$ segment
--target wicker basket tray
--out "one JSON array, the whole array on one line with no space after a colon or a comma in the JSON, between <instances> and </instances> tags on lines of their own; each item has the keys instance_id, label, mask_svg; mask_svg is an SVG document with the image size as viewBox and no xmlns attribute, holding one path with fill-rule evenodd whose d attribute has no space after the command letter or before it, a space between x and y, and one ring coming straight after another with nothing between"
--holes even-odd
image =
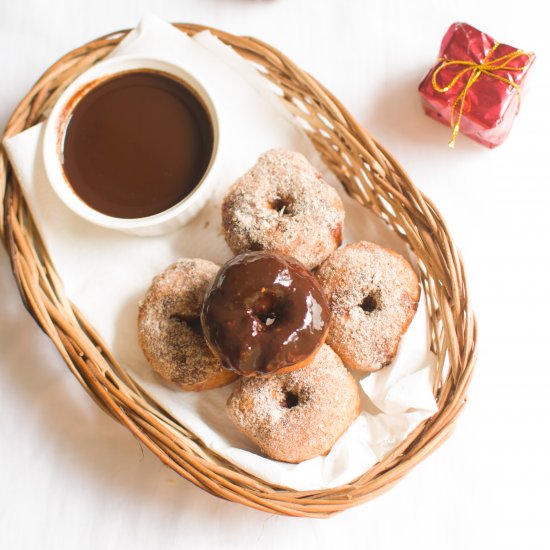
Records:
<instances>
[{"instance_id":1,"label":"wicker basket tray","mask_svg":"<svg viewBox=\"0 0 550 550\"><path fill-rule=\"evenodd\" d=\"M271 513L298 516L319 517L328 516L368 500L389 488L448 437L463 406L476 355L476 323L470 306L462 261L443 220L434 205L415 187L397 161L359 125L334 96L277 50L254 38L235 36L199 25L175 24L180 31L191 35L207 29L257 66L260 73L274 85L285 105L306 129L313 144L350 195L381 218L405 240L417 257L426 298L431 330L431 348L438 360L434 391L439 411L420 425L388 456L352 483L335 488L313 491L294 491L271 485L239 469L208 449L196 436L172 418L128 376L83 316L65 296L63 286L36 229L4 150L0 157L0 188L2 195L0 233L11 260L12 268L25 306L52 340L70 369L97 404L128 429L163 462L185 478L214 495ZM19 105L8 122L4 137L9 137L41 121L64 89L82 72L108 54L127 35L127 30L95 40L69 53L48 69Z\"/></svg>"}]
</instances>

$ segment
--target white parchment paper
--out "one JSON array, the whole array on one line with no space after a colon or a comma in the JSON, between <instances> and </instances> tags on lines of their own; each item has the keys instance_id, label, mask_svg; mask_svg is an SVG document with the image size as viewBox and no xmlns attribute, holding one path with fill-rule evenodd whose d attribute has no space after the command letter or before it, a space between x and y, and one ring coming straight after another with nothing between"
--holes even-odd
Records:
<instances>
[{"instance_id":1,"label":"white parchment paper","mask_svg":"<svg viewBox=\"0 0 550 550\"><path fill-rule=\"evenodd\" d=\"M216 192L204 210L187 226L171 234L153 238L134 237L96 226L78 217L62 204L51 188L44 172L42 153L42 123L8 139L5 145L32 212L69 297L101 335L113 353L130 374L176 418L201 438L205 444L237 465L269 482L299 490L321 489L347 483L362 474L394 448L422 421L436 412L437 406L432 393L435 357L429 350L426 310L422 298L416 317L402 340L397 357L391 366L360 380L362 391L362 413L327 455L294 465L274 461L257 454L257 449L232 426L225 413L225 404L232 386L198 393L182 392L161 380L147 364L138 345L136 328L137 304L158 272L180 257L202 257L221 264L232 256L220 232L220 204L227 187L253 164L261 153L272 147L284 147L303 152L341 194L346 210L344 241L369 240L397 250L413 261L403 243L373 215L346 196L339 183L323 166L309 141L253 66L209 33L201 33L191 38L153 16L146 16L110 55L141 54L175 63L190 71L207 85L220 110L220 155L221 177Z\"/></svg>"}]
</instances>

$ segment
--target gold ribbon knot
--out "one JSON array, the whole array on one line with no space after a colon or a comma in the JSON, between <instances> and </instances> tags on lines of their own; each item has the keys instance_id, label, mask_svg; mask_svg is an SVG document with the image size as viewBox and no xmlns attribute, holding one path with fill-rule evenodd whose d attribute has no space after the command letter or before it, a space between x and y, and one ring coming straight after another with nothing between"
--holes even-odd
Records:
<instances>
[{"instance_id":1,"label":"gold ribbon knot","mask_svg":"<svg viewBox=\"0 0 550 550\"><path fill-rule=\"evenodd\" d=\"M434 89L439 92L445 93L455 86L466 73L471 72L471 73L464 87L457 96L451 107L451 117L450 124L452 128L452 136L448 146L453 147L459 130L461 119L463 114L466 97L470 89L481 75L483 74L512 86L518 91L518 102L520 98L519 94L520 86L515 82L509 78L504 77L496 73L499 71L524 71L530 62L518 67L513 67L508 64L520 56L527 56L531 60L532 54L527 53L522 50L518 50L497 58L489 59L500 44L496 42L483 61L479 63L467 60L447 60L443 57L438 61L442 64L434 71L432 78L432 84ZM464 66L447 85L443 86L439 85L437 81L440 72L450 66ZM458 111L458 115L455 117L457 106L459 106Z\"/></svg>"}]
</instances>

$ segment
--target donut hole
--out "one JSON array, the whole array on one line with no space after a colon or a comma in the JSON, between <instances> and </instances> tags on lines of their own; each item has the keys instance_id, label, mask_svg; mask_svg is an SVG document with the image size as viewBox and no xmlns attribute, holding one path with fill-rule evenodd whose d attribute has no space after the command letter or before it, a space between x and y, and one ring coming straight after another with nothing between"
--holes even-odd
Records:
<instances>
[{"instance_id":1,"label":"donut hole","mask_svg":"<svg viewBox=\"0 0 550 550\"><path fill-rule=\"evenodd\" d=\"M273 293L263 291L253 302L249 309L249 313L256 321L257 327L261 332L266 331L279 324L286 317L286 309L284 299Z\"/></svg>"},{"instance_id":2,"label":"donut hole","mask_svg":"<svg viewBox=\"0 0 550 550\"><path fill-rule=\"evenodd\" d=\"M292 214L292 206L293 202L290 198L286 197L277 197L273 200L269 201L268 206L271 209L276 211L281 216L287 215L287 216Z\"/></svg>"},{"instance_id":3,"label":"donut hole","mask_svg":"<svg viewBox=\"0 0 550 550\"><path fill-rule=\"evenodd\" d=\"M281 404L282 408L291 409L299 405L300 401L300 398L298 394L288 389L283 389L283 395Z\"/></svg>"},{"instance_id":4,"label":"donut hole","mask_svg":"<svg viewBox=\"0 0 550 550\"><path fill-rule=\"evenodd\" d=\"M170 319L175 321L181 323L185 324L192 332L200 336L203 336L203 331L201 322L200 317L196 316L190 316L177 313L170 316Z\"/></svg>"},{"instance_id":5,"label":"donut hole","mask_svg":"<svg viewBox=\"0 0 550 550\"><path fill-rule=\"evenodd\" d=\"M257 319L259 320L261 324L266 326L265 327L267 328L272 325L276 321L277 317L277 313L274 311L270 311L268 312L261 312L256 314Z\"/></svg>"},{"instance_id":6,"label":"donut hole","mask_svg":"<svg viewBox=\"0 0 550 550\"><path fill-rule=\"evenodd\" d=\"M374 292L368 294L363 300L360 305L362 310L367 313L371 313L375 311L380 309L381 306L380 295L378 292Z\"/></svg>"}]
</instances>

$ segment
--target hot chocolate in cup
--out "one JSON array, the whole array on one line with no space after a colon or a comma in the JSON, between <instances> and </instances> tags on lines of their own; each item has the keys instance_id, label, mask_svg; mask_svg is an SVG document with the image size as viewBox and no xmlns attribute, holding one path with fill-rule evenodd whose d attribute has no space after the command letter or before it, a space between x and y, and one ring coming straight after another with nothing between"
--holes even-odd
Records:
<instances>
[{"instance_id":1,"label":"hot chocolate in cup","mask_svg":"<svg viewBox=\"0 0 550 550\"><path fill-rule=\"evenodd\" d=\"M205 204L215 187L219 142L219 124L217 112L210 94L196 78L179 66L160 60L129 56L122 56L99 63L85 72L68 87L54 106L45 128L43 152L47 176L57 195L73 212L95 224L138 235L158 235L180 227L194 217Z\"/></svg>"}]
</instances>

